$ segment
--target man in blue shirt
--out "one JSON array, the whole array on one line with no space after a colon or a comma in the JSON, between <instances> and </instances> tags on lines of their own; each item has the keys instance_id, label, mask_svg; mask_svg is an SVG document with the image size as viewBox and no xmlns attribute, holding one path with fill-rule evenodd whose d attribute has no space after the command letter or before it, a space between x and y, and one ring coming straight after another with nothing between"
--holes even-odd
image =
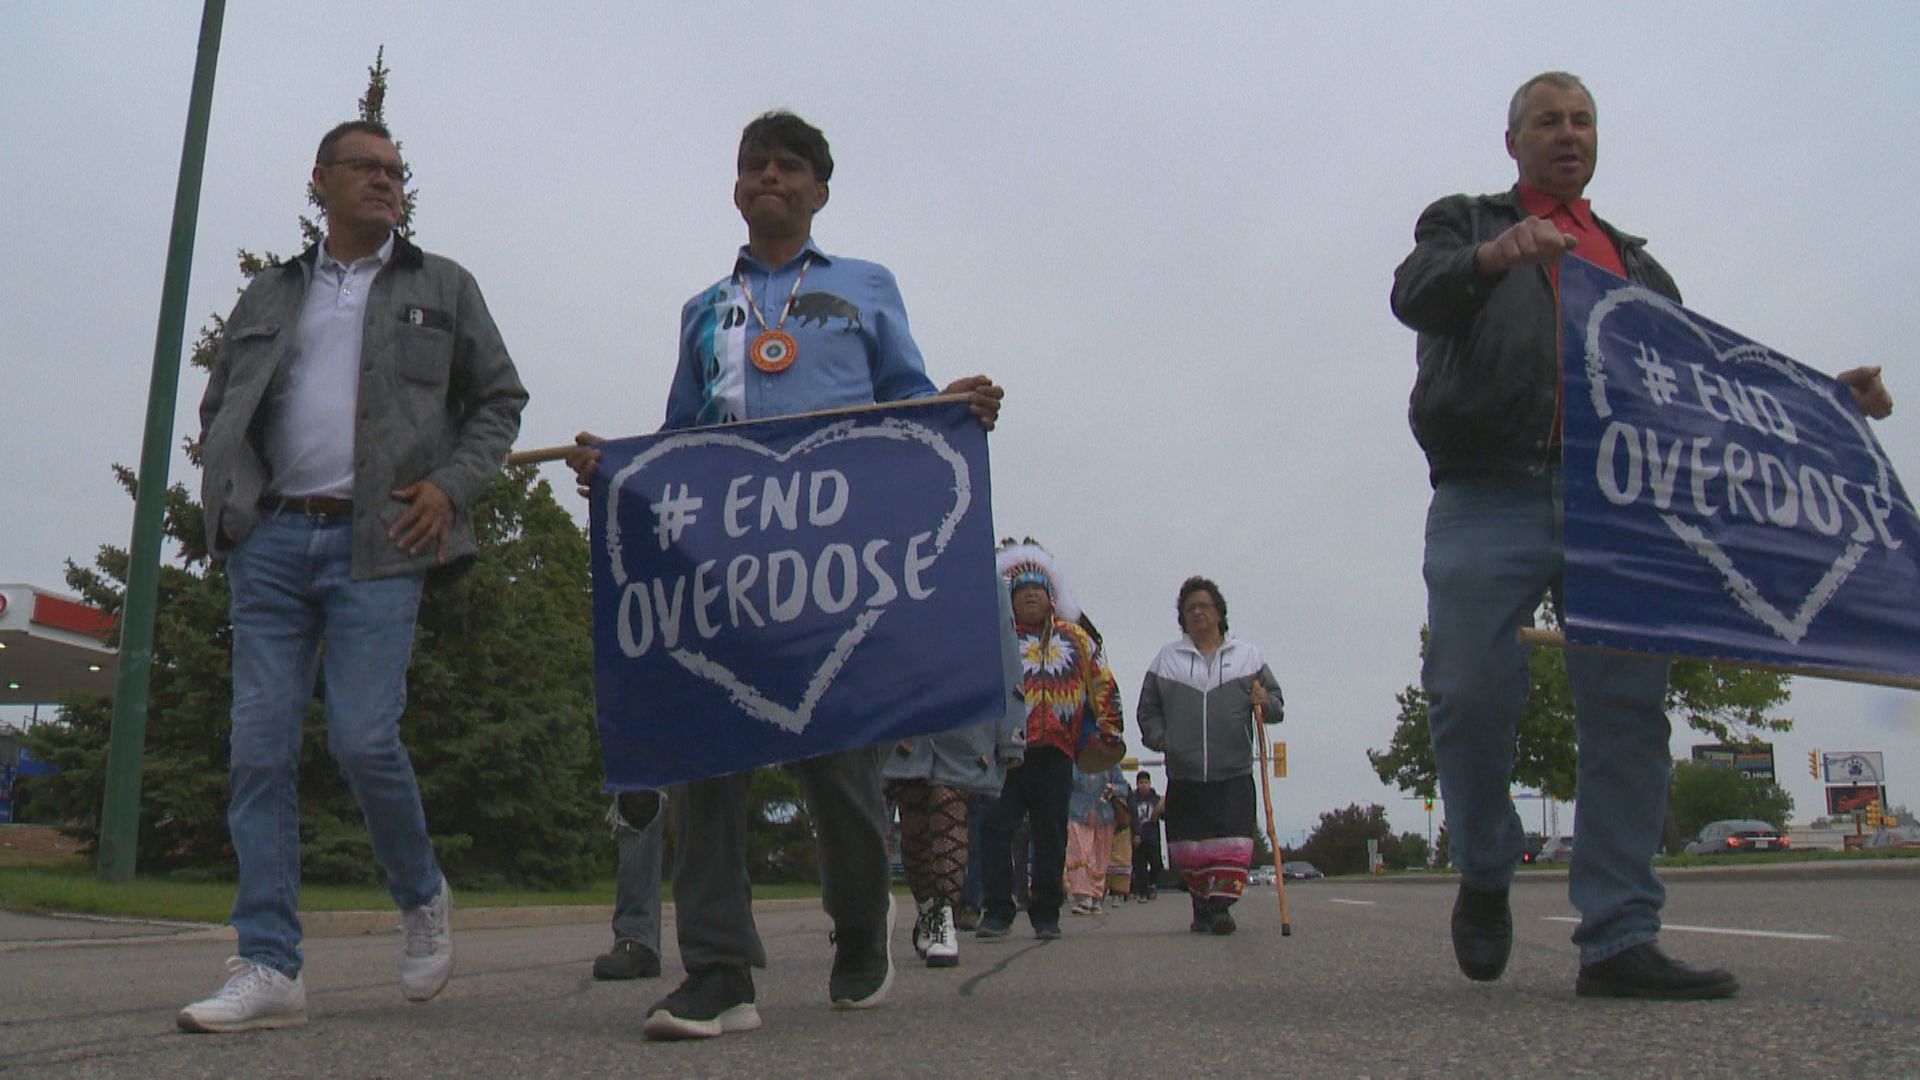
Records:
<instances>
[{"instance_id":1,"label":"man in blue shirt","mask_svg":"<svg viewBox=\"0 0 1920 1080\"><path fill-rule=\"evenodd\" d=\"M663 429L670 430L933 396L939 392L927 376L891 272L879 264L825 254L811 239L811 219L827 204L833 163L824 134L794 114L778 110L755 119L742 131L733 199L749 230L730 273L692 298L683 308L679 355ZM766 962L753 920L746 857L746 804L751 772L678 784L673 792L676 858L673 876L678 942L688 978L649 1011L644 1033L651 1038L705 1038L759 1027L750 969ZM861 1009L880 1003L893 979L890 945L893 915L879 749L862 747L791 764L816 827L825 908L834 921L835 954L828 990L835 1009ZM971 410L991 430L1003 392L989 378L976 375L953 382L944 392L969 395ZM595 436L583 432L569 461L584 487L598 457Z\"/></svg>"}]
</instances>

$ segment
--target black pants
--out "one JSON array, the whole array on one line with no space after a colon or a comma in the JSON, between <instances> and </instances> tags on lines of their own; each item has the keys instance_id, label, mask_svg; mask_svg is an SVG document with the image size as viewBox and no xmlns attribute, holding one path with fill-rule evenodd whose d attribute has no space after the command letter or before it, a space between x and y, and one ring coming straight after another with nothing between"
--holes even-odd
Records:
<instances>
[{"instance_id":1,"label":"black pants","mask_svg":"<svg viewBox=\"0 0 1920 1080\"><path fill-rule=\"evenodd\" d=\"M1160 824L1156 821L1147 827L1149 831L1143 840L1133 848L1133 871L1134 893L1144 895L1152 895L1157 892L1157 886L1164 869L1160 840Z\"/></svg>"},{"instance_id":2,"label":"black pants","mask_svg":"<svg viewBox=\"0 0 1920 1080\"><path fill-rule=\"evenodd\" d=\"M752 770L675 785L671 795L676 845L673 881L677 935L683 964L689 972L712 967L766 967L764 949L753 918L748 861L747 802ZM838 930L885 928L889 902L890 877L879 748L865 746L784 765L799 783L814 823L822 887L822 905Z\"/></svg>"},{"instance_id":3,"label":"black pants","mask_svg":"<svg viewBox=\"0 0 1920 1080\"><path fill-rule=\"evenodd\" d=\"M1045 746L1028 748L1023 764L1008 771L1003 790L990 811L983 834L983 880L987 916L997 922L1011 923L1014 914L1012 888L1013 833L1022 815L1029 819L1033 850L1028 918L1035 927L1057 924L1062 901L1068 806L1073 782L1073 763L1063 752Z\"/></svg>"}]
</instances>

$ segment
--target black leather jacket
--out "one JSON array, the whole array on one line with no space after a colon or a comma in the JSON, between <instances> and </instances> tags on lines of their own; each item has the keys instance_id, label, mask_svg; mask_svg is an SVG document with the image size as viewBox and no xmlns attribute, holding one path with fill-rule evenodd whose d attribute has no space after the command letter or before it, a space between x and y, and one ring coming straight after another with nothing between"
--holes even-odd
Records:
<instances>
[{"instance_id":1,"label":"black leather jacket","mask_svg":"<svg viewBox=\"0 0 1920 1080\"><path fill-rule=\"evenodd\" d=\"M1495 278L1484 278L1474 266L1475 250L1525 217L1514 191L1481 196L1455 195L1437 201L1422 213L1415 228L1415 248L1396 270L1390 305L1397 319L1417 332L1417 374L1409 405L1409 424L1428 458L1431 483L1453 474L1538 475L1558 462L1549 444L1559 383L1556 303L1552 285L1543 265L1518 266ZM1595 218L1613 240L1628 278L1678 302L1681 298L1671 277L1644 249L1645 242Z\"/></svg>"}]
</instances>

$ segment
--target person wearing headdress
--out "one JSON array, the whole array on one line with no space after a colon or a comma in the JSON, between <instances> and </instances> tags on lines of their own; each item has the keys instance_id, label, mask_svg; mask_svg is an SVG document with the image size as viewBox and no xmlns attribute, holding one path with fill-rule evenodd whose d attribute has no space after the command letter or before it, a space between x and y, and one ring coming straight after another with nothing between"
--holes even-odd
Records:
<instances>
[{"instance_id":1,"label":"person wearing headdress","mask_svg":"<svg viewBox=\"0 0 1920 1080\"><path fill-rule=\"evenodd\" d=\"M912 932L913 947L930 969L958 965L957 911L970 870L968 803L971 795L999 795L1009 767L1020 762L1025 744L1027 712L1020 696L1021 672L1009 601L1003 589L1000 594L1003 669L1009 692L1000 717L937 734L906 739L896 744L882 765L888 794L900 808L901 861L919 910Z\"/></svg>"},{"instance_id":2,"label":"person wearing headdress","mask_svg":"<svg viewBox=\"0 0 1920 1080\"><path fill-rule=\"evenodd\" d=\"M1137 711L1142 741L1149 749L1164 752L1168 783L1164 809L1170 866L1184 878L1193 906L1192 931L1225 936L1237 928L1229 910L1243 891L1254 848L1256 791L1252 773L1256 733L1251 726L1257 709L1268 724L1282 720L1282 693L1274 675L1255 645L1228 634L1227 605L1216 583L1195 575L1181 585L1175 611L1184 636L1159 650L1145 677Z\"/></svg>"},{"instance_id":3,"label":"person wearing headdress","mask_svg":"<svg viewBox=\"0 0 1920 1080\"><path fill-rule=\"evenodd\" d=\"M1004 543L996 558L1000 573L1007 583L1019 647L1026 714L1026 745L1021 764L1009 772L983 832L985 911L975 935L983 939L1005 938L1013 920L1012 837L1023 816L1029 821L1033 847L1028 917L1039 940L1059 938L1069 801L1076 761L1086 764L1111 752L1111 765L1125 748L1120 735L1123 723L1116 683L1091 634L1079 622L1082 616L1050 554L1033 541Z\"/></svg>"}]
</instances>

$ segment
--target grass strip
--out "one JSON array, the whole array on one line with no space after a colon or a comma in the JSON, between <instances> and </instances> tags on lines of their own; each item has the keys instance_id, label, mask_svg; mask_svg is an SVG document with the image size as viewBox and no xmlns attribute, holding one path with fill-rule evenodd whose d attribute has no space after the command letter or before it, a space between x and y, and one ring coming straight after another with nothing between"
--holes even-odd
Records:
<instances>
[{"instance_id":1,"label":"grass strip","mask_svg":"<svg viewBox=\"0 0 1920 1080\"><path fill-rule=\"evenodd\" d=\"M40 913L76 913L187 922L226 923L236 889L232 883L198 883L139 877L127 885L98 882L91 859L69 856L56 861L38 861L24 865L0 866L0 910ZM612 905L615 885L609 880L574 889L546 891L527 889L456 890L456 904L467 909L545 906ZM383 886L306 884L301 887L300 907L303 912L363 911L391 910L394 904ZM794 899L819 898L819 886L803 883L754 885L755 899Z\"/></svg>"}]
</instances>

